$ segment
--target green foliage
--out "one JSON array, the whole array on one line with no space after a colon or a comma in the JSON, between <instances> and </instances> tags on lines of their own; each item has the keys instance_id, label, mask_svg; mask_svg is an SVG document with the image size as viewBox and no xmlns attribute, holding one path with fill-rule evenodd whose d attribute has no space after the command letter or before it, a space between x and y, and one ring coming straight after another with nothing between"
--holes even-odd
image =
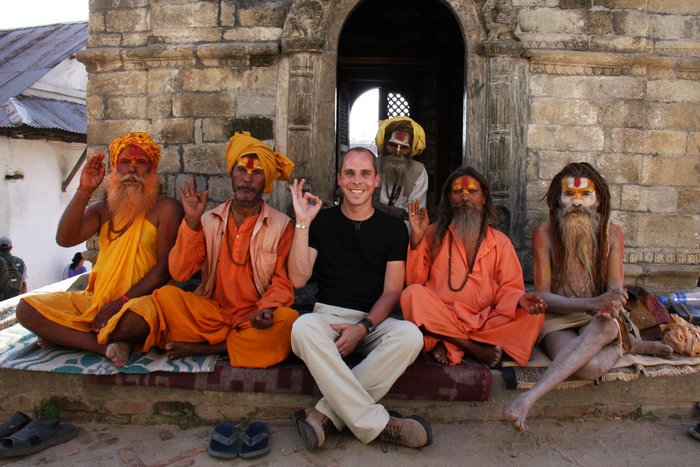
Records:
<instances>
[{"instance_id":1,"label":"green foliage","mask_svg":"<svg viewBox=\"0 0 700 467\"><path fill-rule=\"evenodd\" d=\"M657 422L660 421L660 417L656 415L651 412L644 412L640 405L633 413L630 418L634 420L641 421Z\"/></svg>"},{"instance_id":2,"label":"green foliage","mask_svg":"<svg viewBox=\"0 0 700 467\"><path fill-rule=\"evenodd\" d=\"M54 418L58 418L61 412L61 408L58 401L54 397L46 400L42 401L41 405L35 410L35 416L41 419Z\"/></svg>"}]
</instances>

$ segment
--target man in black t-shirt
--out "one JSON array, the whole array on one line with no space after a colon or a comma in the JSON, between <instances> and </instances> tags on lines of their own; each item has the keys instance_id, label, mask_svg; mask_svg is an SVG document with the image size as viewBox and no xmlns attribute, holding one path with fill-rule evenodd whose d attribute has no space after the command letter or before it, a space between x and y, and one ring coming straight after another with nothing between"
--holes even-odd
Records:
<instances>
[{"instance_id":1,"label":"man in black t-shirt","mask_svg":"<svg viewBox=\"0 0 700 467\"><path fill-rule=\"evenodd\" d=\"M304 180L294 182L291 189L296 221L293 243L288 262L289 277L297 288L304 286L315 270L319 289L313 313L302 315L295 323L292 330L292 349L306 364L324 396L314 407L296 412L294 418L307 449L311 451L321 446L331 431L347 426L363 444L377 439L416 448L432 443L431 429L426 421L416 416L404 417L394 412L390 415L384 407L377 403L388 391L396 380L420 353L423 344L421 332L411 322L389 318L403 289L408 238L404 222L372 208L372 194L379 181L374 154L364 148L353 148L343 156L337 178L344 200L343 205L320 211L321 199L309 193L303 193ZM367 357L351 370L342 359L354 351Z\"/></svg>"}]
</instances>

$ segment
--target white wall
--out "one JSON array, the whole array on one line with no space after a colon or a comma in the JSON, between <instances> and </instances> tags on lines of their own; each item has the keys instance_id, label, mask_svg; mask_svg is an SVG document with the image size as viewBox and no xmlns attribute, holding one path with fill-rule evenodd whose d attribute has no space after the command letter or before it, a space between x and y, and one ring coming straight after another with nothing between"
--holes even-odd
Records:
<instances>
[{"instance_id":1,"label":"white wall","mask_svg":"<svg viewBox=\"0 0 700 467\"><path fill-rule=\"evenodd\" d=\"M0 137L0 169L5 176L0 183L0 235L9 235L13 242L12 253L25 261L29 273L28 285L30 290L61 280L62 270L70 261L75 252L85 250L84 244L69 248L59 247L54 240L59 219L78 185L79 170L64 194L61 190L62 181L66 178L84 150L85 144L16 139ZM23 178L7 179L7 174L23 173Z\"/></svg>"},{"instance_id":2,"label":"white wall","mask_svg":"<svg viewBox=\"0 0 700 467\"><path fill-rule=\"evenodd\" d=\"M42 97L52 99L76 102L85 104L86 99L87 73L84 65L73 58L67 58L62 61L41 78L34 83L22 93L22 95Z\"/></svg>"}]
</instances>

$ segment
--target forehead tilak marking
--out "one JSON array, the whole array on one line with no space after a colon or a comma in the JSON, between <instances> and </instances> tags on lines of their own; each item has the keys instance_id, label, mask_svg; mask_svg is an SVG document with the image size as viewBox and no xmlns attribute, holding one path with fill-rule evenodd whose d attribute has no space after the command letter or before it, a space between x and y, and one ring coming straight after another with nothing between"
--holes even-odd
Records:
<instances>
[{"instance_id":1,"label":"forehead tilak marking","mask_svg":"<svg viewBox=\"0 0 700 467\"><path fill-rule=\"evenodd\" d=\"M562 180L564 188L569 188L571 187L580 189L592 187L591 181L586 177L564 177Z\"/></svg>"}]
</instances>

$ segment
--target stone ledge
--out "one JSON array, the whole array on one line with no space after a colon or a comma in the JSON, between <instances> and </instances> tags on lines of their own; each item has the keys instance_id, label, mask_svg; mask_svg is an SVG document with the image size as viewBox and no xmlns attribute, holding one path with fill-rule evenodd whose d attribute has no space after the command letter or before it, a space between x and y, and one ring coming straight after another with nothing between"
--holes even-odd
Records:
<instances>
[{"instance_id":1,"label":"stone ledge","mask_svg":"<svg viewBox=\"0 0 700 467\"><path fill-rule=\"evenodd\" d=\"M11 413L18 410L31 413L44 402L51 399L59 406L63 419L140 424L165 423L185 414L185 408L202 423L210 424L224 418L252 418L274 421L287 421L294 410L312 405L319 397L313 395L210 391L150 387L102 385L91 383L90 376L32 372L0 369L0 391L4 396L0 403L0 412ZM631 382L609 382L579 388L554 391L543 398L535 405L529 418L553 418L591 416L623 416L633 414L637 411L652 412L658 415L690 414L691 407L698 397L697 389L700 385L700 372L686 376L651 378L643 376ZM482 402L418 400L383 398L382 403L389 408L408 413L416 413L436 423L455 423L490 420L501 420L503 406L513 400L522 391L506 389L500 370L492 370L493 381L490 400Z\"/></svg>"},{"instance_id":2,"label":"stone ledge","mask_svg":"<svg viewBox=\"0 0 700 467\"><path fill-rule=\"evenodd\" d=\"M692 57L682 57L664 56L647 53L619 53L576 51L529 49L528 54L532 65L550 65L591 67L600 68L624 68L628 69L640 67L667 69L675 69L686 72L700 72L700 58Z\"/></svg>"}]
</instances>

